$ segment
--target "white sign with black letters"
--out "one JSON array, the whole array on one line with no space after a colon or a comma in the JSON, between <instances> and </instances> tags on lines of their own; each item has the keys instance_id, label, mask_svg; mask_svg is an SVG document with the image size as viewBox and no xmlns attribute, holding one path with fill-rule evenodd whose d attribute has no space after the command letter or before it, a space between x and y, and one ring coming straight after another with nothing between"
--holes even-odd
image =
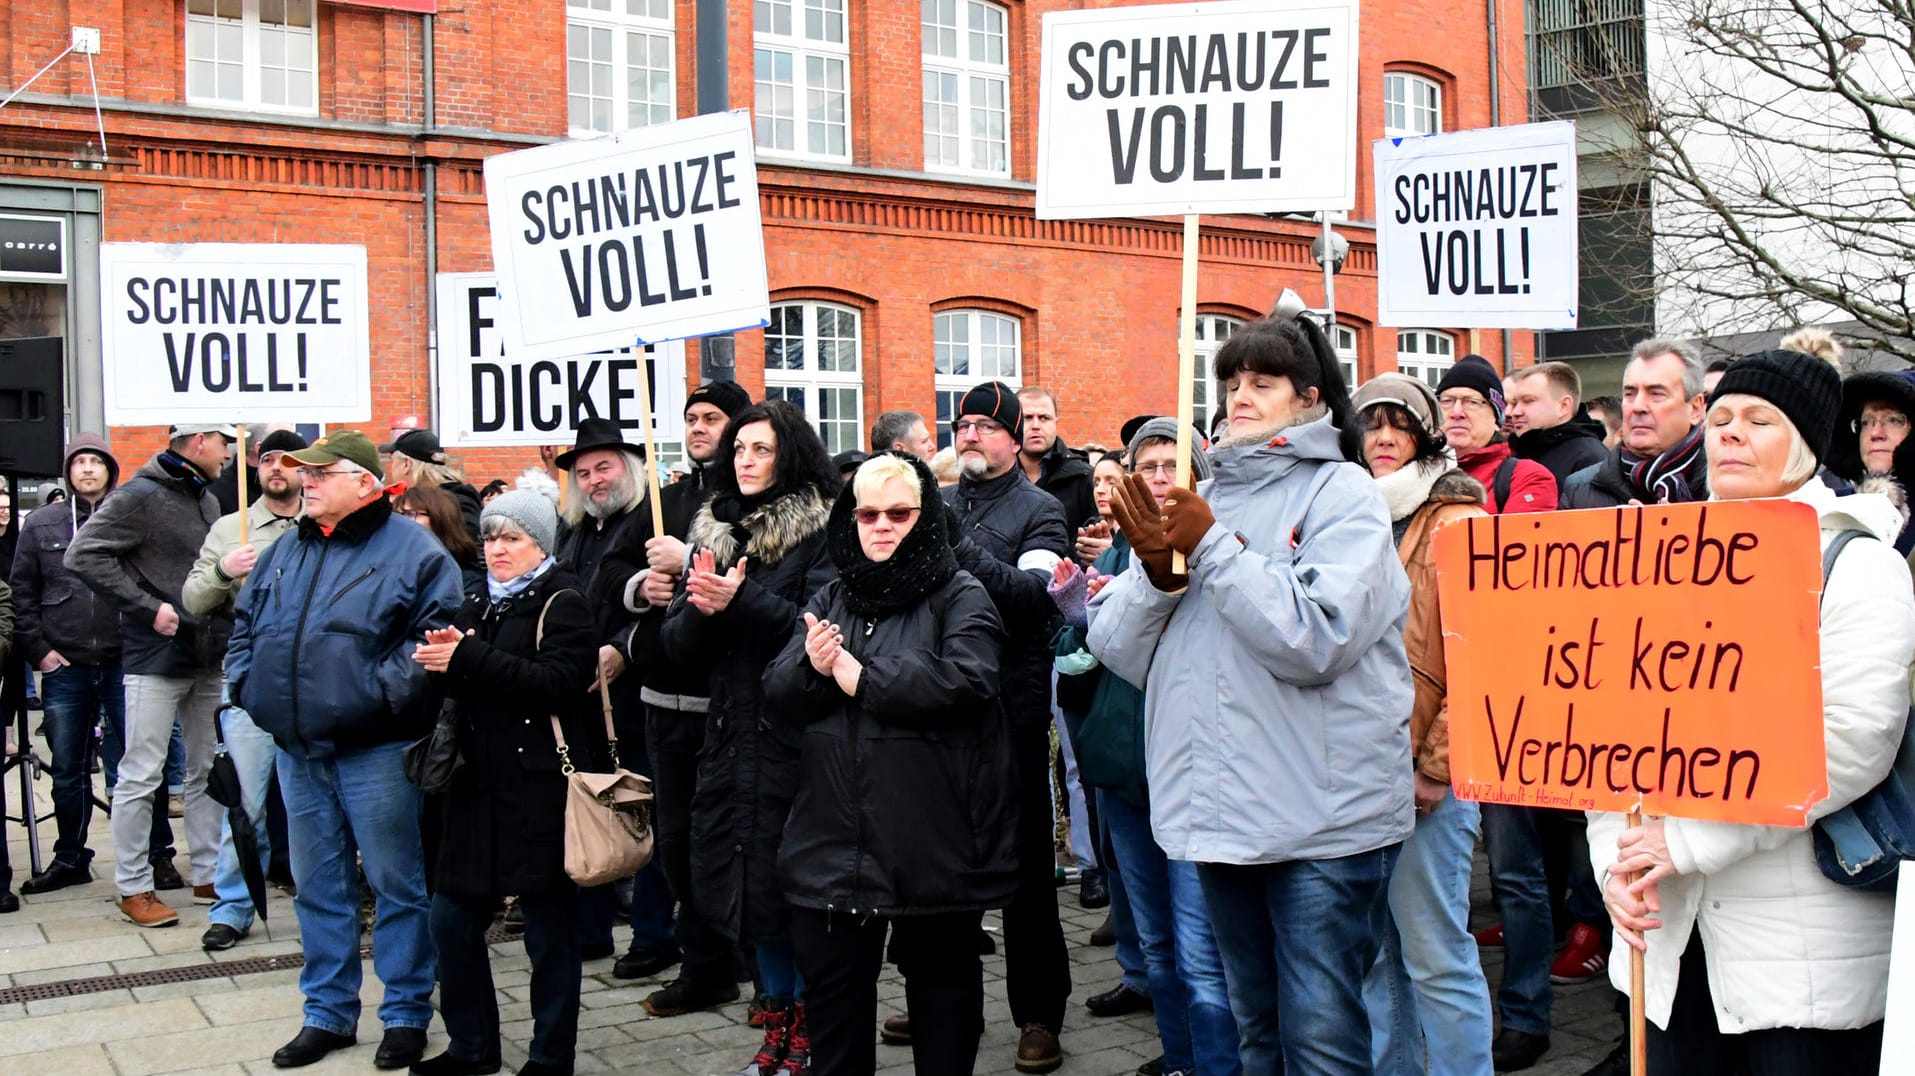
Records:
<instances>
[{"instance_id":1,"label":"white sign with black letters","mask_svg":"<svg viewBox=\"0 0 1915 1076\"><path fill-rule=\"evenodd\" d=\"M1218 2L1046 13L1043 24L1036 214L1041 220L1232 212L1291 212L1348 209L1355 205L1355 177L1358 5L1352 0L1237 0Z\"/></svg>"},{"instance_id":2,"label":"white sign with black letters","mask_svg":"<svg viewBox=\"0 0 1915 1076\"><path fill-rule=\"evenodd\" d=\"M507 353L530 361L760 326L768 322L769 303L750 114L735 110L639 128L596 139L571 141L488 157L484 165L493 255L502 299L498 321Z\"/></svg>"},{"instance_id":3,"label":"white sign with black letters","mask_svg":"<svg viewBox=\"0 0 1915 1076\"><path fill-rule=\"evenodd\" d=\"M1378 324L1385 326L1464 326L1488 328L1571 329L1578 327L1578 244L1577 162L1574 123L1561 121L1375 141L1373 151L1378 226Z\"/></svg>"},{"instance_id":4,"label":"white sign with black letters","mask_svg":"<svg viewBox=\"0 0 1915 1076\"><path fill-rule=\"evenodd\" d=\"M687 376L685 340L670 340L647 346L544 359L507 358L500 325L494 273L441 273L436 280L439 317L437 360L441 437L446 445L460 447L571 444L580 421L594 417L614 420L634 444L642 443L640 406L642 388L653 402L654 438L659 442L682 441Z\"/></svg>"},{"instance_id":5,"label":"white sign with black letters","mask_svg":"<svg viewBox=\"0 0 1915 1076\"><path fill-rule=\"evenodd\" d=\"M110 426L164 425L192 421L357 423L371 419L369 316L366 249L356 245L107 243L100 247L105 419Z\"/></svg>"}]
</instances>

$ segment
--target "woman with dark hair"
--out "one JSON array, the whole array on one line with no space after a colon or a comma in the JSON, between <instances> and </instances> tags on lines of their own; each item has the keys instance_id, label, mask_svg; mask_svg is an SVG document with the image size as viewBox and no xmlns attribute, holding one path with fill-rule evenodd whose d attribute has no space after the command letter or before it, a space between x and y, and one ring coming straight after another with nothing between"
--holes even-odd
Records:
<instances>
[{"instance_id":1,"label":"woman with dark hair","mask_svg":"<svg viewBox=\"0 0 1915 1076\"><path fill-rule=\"evenodd\" d=\"M507 491L508 485L504 479L494 479L481 488L479 494L481 505L487 504L496 497Z\"/></svg>"},{"instance_id":2,"label":"woman with dark hair","mask_svg":"<svg viewBox=\"0 0 1915 1076\"><path fill-rule=\"evenodd\" d=\"M977 943L982 911L1007 905L1016 891L1015 788L1005 715L996 698L1003 630L990 595L954 559L934 475L916 457L890 451L864 462L833 508L826 533L839 576L812 597L801 624L765 677L767 697L801 733L799 784L779 855L779 875L792 911L794 944L805 981L812 1070L822 1076L874 1072L878 973L888 926L903 952L916 1072L924 1076L972 1073L982 1028L983 980Z\"/></svg>"},{"instance_id":3,"label":"woman with dark hair","mask_svg":"<svg viewBox=\"0 0 1915 1076\"><path fill-rule=\"evenodd\" d=\"M1389 875L1401 845L1414 829L1409 734L1413 684L1400 629L1411 591L1397 555L1383 494L1360 466L1361 441L1336 357L1316 326L1300 314L1294 321L1266 320L1237 331L1218 351L1213 368L1229 406L1229 431L1208 454L1215 476L1199 492L1172 486L1159 506L1144 475L1132 474L1117 489L1111 506L1135 559L1092 600L1088 645L1107 670L1145 692L1145 754L1152 834L1169 859L1194 861L1222 961L1244 1071L1368 1071L1372 1053L1361 983L1379 953Z\"/></svg>"},{"instance_id":4,"label":"woman with dark hair","mask_svg":"<svg viewBox=\"0 0 1915 1076\"><path fill-rule=\"evenodd\" d=\"M790 909L775 873L779 843L798 783L800 729L768 711L763 686L765 671L789 638L807 600L834 575L825 533L830 501L842 483L828 451L802 413L783 401L767 401L743 410L728 423L711 466L714 495L695 515L688 536L690 567L660 626L660 642L668 657L709 667L710 701L692 811L692 898L705 920L740 944L755 946L766 1004L764 1043L752 1063L761 1074L803 1071L809 1051L802 990L790 941Z\"/></svg>"},{"instance_id":5,"label":"woman with dark hair","mask_svg":"<svg viewBox=\"0 0 1915 1076\"><path fill-rule=\"evenodd\" d=\"M479 550L466 526L458 501L442 488L434 486L410 486L392 500L394 513L430 529L459 567L468 594L483 584L485 569L481 563Z\"/></svg>"},{"instance_id":6,"label":"woman with dark hair","mask_svg":"<svg viewBox=\"0 0 1915 1076\"><path fill-rule=\"evenodd\" d=\"M1409 576L1412 601L1402 634L1416 689L1410 715L1410 739L1417 821L1390 877L1388 897L1389 924L1382 936L1382 950L1365 983L1377 1072L1464 1076L1492 1071L1492 1025L1487 985L1468 925L1471 857L1482 819L1477 803L1455 798L1450 789L1444 641L1438 600L1433 537L1439 527L1483 513L1484 487L1458 467L1437 426L1440 413L1434 392L1419 379L1388 372L1369 381L1355 394L1367 468L1384 494L1397 544L1397 556Z\"/></svg>"}]
</instances>

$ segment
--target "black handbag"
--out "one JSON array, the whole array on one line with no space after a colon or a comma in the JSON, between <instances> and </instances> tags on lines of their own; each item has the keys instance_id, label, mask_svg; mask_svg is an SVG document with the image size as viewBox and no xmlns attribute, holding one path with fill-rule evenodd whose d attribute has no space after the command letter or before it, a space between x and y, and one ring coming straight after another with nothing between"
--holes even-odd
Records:
<instances>
[{"instance_id":1,"label":"black handbag","mask_svg":"<svg viewBox=\"0 0 1915 1076\"><path fill-rule=\"evenodd\" d=\"M223 735L223 717L226 707L215 713L216 751L208 777L206 791L209 797L222 806L229 808L240 808L243 803L242 787L236 767L227 750Z\"/></svg>"},{"instance_id":2,"label":"black handbag","mask_svg":"<svg viewBox=\"0 0 1915 1076\"><path fill-rule=\"evenodd\" d=\"M457 741L457 719L455 705L449 698L443 704L432 731L406 748L403 754L403 767L407 779L426 793L437 794L448 790L456 773L463 764Z\"/></svg>"}]
</instances>

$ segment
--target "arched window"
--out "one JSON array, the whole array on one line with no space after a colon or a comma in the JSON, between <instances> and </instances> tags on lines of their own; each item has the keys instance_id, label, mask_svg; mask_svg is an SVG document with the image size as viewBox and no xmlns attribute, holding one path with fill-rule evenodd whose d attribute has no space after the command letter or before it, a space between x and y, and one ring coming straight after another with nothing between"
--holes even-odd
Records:
<instances>
[{"instance_id":1,"label":"arched window","mask_svg":"<svg viewBox=\"0 0 1915 1076\"><path fill-rule=\"evenodd\" d=\"M1454 362L1454 342L1451 336L1440 331L1424 329L1398 329L1397 334L1397 365L1400 372L1419 379L1434 388Z\"/></svg>"},{"instance_id":2,"label":"arched window","mask_svg":"<svg viewBox=\"0 0 1915 1076\"><path fill-rule=\"evenodd\" d=\"M999 380L1015 388L1021 384L1021 323L1016 317L985 310L963 309L938 312L934 319L934 357L937 436L941 448L953 444L951 424L964 393L982 381Z\"/></svg>"},{"instance_id":3,"label":"arched window","mask_svg":"<svg viewBox=\"0 0 1915 1076\"><path fill-rule=\"evenodd\" d=\"M1384 137L1418 136L1440 133L1442 129L1442 87L1430 78L1403 72L1391 72L1384 75Z\"/></svg>"},{"instance_id":4,"label":"arched window","mask_svg":"<svg viewBox=\"0 0 1915 1076\"><path fill-rule=\"evenodd\" d=\"M1196 339L1193 369L1193 408L1190 417L1197 429L1209 435L1211 428L1210 420L1214 408L1223 399L1221 388L1212 377L1216 352L1221 344L1245 324L1243 320L1225 315L1199 314L1196 323Z\"/></svg>"},{"instance_id":5,"label":"arched window","mask_svg":"<svg viewBox=\"0 0 1915 1076\"><path fill-rule=\"evenodd\" d=\"M782 399L803 410L816 427L832 454L862 447L863 438L860 312L853 308L815 301L774 303L764 335L765 398Z\"/></svg>"}]
</instances>

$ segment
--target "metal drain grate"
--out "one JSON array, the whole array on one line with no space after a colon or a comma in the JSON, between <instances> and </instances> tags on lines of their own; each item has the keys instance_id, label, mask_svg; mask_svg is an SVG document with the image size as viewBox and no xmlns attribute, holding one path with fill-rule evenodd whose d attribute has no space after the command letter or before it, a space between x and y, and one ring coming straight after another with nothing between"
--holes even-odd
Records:
<instances>
[{"instance_id":1,"label":"metal drain grate","mask_svg":"<svg viewBox=\"0 0 1915 1076\"><path fill-rule=\"evenodd\" d=\"M223 962L204 963L125 974L82 978L0 989L0 1004L20 1003L165 984L234 977L302 967L304 955L296 953ZM518 940L519 936L496 926L486 933L486 943L495 945ZM371 955L371 946L361 946L361 958Z\"/></svg>"}]
</instances>

